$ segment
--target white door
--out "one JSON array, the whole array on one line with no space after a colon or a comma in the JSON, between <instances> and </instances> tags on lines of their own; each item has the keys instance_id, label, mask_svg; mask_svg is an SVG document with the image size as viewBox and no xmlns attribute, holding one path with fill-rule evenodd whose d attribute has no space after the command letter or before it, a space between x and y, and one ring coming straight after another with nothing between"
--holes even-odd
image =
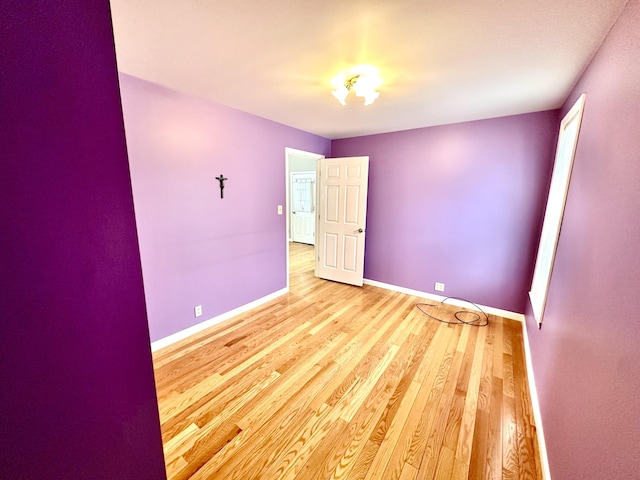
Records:
<instances>
[{"instance_id":1,"label":"white door","mask_svg":"<svg viewBox=\"0 0 640 480\"><path fill-rule=\"evenodd\" d=\"M318 183L319 193L316 259L316 275L321 278L359 286L363 285L364 258L369 157L351 157L347 158L326 158L318 161Z\"/></svg>"},{"instance_id":2,"label":"white door","mask_svg":"<svg viewBox=\"0 0 640 480\"><path fill-rule=\"evenodd\" d=\"M315 186L316 178L316 171L311 172L297 172L291 173L291 237L292 241L297 242L315 245L315 206L316 190Z\"/></svg>"}]
</instances>

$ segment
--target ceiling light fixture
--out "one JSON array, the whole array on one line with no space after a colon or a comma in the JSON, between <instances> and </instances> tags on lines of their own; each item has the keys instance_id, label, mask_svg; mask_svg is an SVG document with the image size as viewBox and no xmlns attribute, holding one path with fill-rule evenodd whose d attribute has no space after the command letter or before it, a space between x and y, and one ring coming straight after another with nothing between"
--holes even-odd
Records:
<instances>
[{"instance_id":1,"label":"ceiling light fixture","mask_svg":"<svg viewBox=\"0 0 640 480\"><path fill-rule=\"evenodd\" d=\"M341 73L335 77L331 82L335 89L332 93L342 105L346 105L346 99L350 91L353 90L356 96L364 98L364 105L371 105L379 96L381 92L375 91L382 83L378 73L378 69L369 65L360 65L349 70L347 74Z\"/></svg>"}]
</instances>

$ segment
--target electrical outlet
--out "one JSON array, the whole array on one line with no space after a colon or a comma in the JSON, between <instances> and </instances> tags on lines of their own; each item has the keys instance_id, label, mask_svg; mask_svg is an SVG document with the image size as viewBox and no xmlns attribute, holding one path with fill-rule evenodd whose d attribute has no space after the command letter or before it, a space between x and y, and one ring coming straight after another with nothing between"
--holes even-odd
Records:
<instances>
[{"instance_id":1,"label":"electrical outlet","mask_svg":"<svg viewBox=\"0 0 640 480\"><path fill-rule=\"evenodd\" d=\"M444 292L445 288L445 287L444 283L436 282L435 283L435 290L437 291Z\"/></svg>"},{"instance_id":2,"label":"electrical outlet","mask_svg":"<svg viewBox=\"0 0 640 480\"><path fill-rule=\"evenodd\" d=\"M282 205L278 205L277 212L278 210L278 215L282 215L283 211L283 207Z\"/></svg>"},{"instance_id":3,"label":"electrical outlet","mask_svg":"<svg viewBox=\"0 0 640 480\"><path fill-rule=\"evenodd\" d=\"M202 307L201 305L197 305L196 307L195 305L194 311L195 317L199 317L202 316Z\"/></svg>"}]
</instances>

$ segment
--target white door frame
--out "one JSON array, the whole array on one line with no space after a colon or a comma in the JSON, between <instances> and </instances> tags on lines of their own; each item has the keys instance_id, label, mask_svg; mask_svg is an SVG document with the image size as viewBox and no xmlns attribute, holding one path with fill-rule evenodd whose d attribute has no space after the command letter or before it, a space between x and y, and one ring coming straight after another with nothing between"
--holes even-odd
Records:
<instances>
[{"instance_id":1,"label":"white door frame","mask_svg":"<svg viewBox=\"0 0 640 480\"><path fill-rule=\"evenodd\" d=\"M290 202L290 184L289 160L290 156L294 156L308 158L312 159L316 161L325 157L324 155L300 150L288 147L285 147L285 179L286 191L285 193L286 197L285 201L286 225L285 237L286 247L286 290L289 291L290 282L289 277L290 270L289 259L289 242L290 220L290 211L291 207Z\"/></svg>"}]
</instances>

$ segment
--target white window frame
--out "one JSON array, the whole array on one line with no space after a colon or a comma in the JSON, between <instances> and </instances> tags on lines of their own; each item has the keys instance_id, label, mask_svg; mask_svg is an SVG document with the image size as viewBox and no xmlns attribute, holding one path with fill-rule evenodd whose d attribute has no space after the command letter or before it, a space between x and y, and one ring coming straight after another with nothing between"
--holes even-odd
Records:
<instances>
[{"instance_id":1,"label":"white window frame","mask_svg":"<svg viewBox=\"0 0 640 480\"><path fill-rule=\"evenodd\" d=\"M549 289L551 278L570 181L572 168L580 130L586 95L582 94L576 102L563 118L560 127L551 183L547 203L531 289L529 293L533 313L539 327L541 327Z\"/></svg>"}]
</instances>

